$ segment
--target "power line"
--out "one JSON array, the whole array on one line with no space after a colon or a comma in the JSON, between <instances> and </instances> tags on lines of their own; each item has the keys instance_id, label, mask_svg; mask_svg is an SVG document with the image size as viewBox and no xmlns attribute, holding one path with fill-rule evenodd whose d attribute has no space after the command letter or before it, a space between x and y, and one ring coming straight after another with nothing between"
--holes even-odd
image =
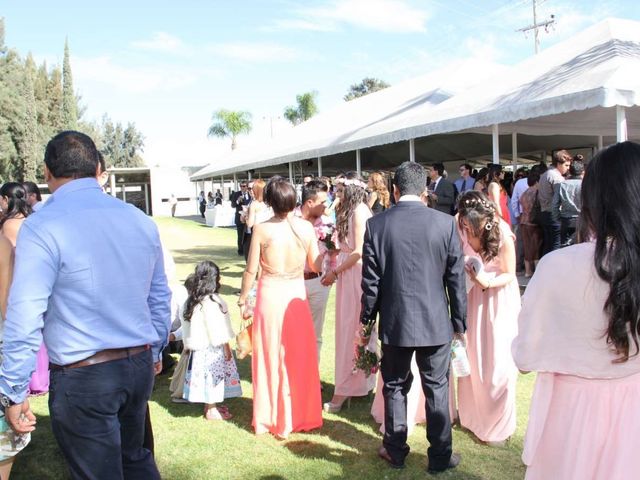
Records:
<instances>
[{"instance_id":1,"label":"power line","mask_svg":"<svg viewBox=\"0 0 640 480\"><path fill-rule=\"evenodd\" d=\"M515 31L522 32L526 34L529 31L534 30L534 47L536 55L539 51L539 29L544 28L547 32L550 25L551 27L555 22L555 17L552 13L549 20L538 22L537 19L537 11L536 13L537 0L532 1L533 7L533 24L526 27L521 28ZM545 0L538 0L541 3Z\"/></svg>"}]
</instances>

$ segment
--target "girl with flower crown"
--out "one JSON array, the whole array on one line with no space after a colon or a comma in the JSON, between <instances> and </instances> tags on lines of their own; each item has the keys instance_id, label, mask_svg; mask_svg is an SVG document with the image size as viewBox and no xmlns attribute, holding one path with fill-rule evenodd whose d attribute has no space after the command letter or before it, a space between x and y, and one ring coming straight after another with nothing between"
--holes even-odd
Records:
<instances>
[{"instance_id":1,"label":"girl with flower crown","mask_svg":"<svg viewBox=\"0 0 640 480\"><path fill-rule=\"evenodd\" d=\"M323 405L326 412L339 412L344 402L353 396L366 396L372 389L375 382L375 375L366 376L360 369L354 374L354 339L360 326L362 266L361 260L366 226L366 221L373 215L367 204L367 186L356 172L349 172L342 178L338 179L336 191L339 202L336 212L339 254L336 267L327 272L322 281L323 285L330 285L336 282L335 345L335 384L334 395L331 401Z\"/></svg>"},{"instance_id":2,"label":"girl with flower crown","mask_svg":"<svg viewBox=\"0 0 640 480\"><path fill-rule=\"evenodd\" d=\"M458 229L463 245L463 251L468 258L466 269L471 287L468 291L466 343L471 371L470 375L458 379L458 408L461 425L474 433L478 439L492 446L502 446L516 430L515 390L518 372L511 353L511 344L517 333L517 320L520 309L520 294L515 272L515 237L509 226L499 215L497 205L481 192L468 190L458 199Z\"/></svg>"}]
</instances>

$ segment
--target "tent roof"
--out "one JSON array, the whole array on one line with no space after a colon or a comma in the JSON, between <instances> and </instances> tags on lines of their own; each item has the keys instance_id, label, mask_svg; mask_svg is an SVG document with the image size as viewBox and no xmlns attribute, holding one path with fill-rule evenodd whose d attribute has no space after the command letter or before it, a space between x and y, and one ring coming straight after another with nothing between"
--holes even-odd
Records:
<instances>
[{"instance_id":1,"label":"tent roof","mask_svg":"<svg viewBox=\"0 0 640 480\"><path fill-rule=\"evenodd\" d=\"M602 135L615 136L615 113L609 107L618 105L629 107L627 118L629 130L640 127L640 22L615 19L607 19L552 47L511 67L488 65L484 62L463 62L340 105L331 111L317 116L298 126L274 141L235 151L192 175L194 180L325 156L428 136L461 132L470 133L490 133L492 124L500 124L500 133L516 132L531 135Z\"/></svg>"}]
</instances>

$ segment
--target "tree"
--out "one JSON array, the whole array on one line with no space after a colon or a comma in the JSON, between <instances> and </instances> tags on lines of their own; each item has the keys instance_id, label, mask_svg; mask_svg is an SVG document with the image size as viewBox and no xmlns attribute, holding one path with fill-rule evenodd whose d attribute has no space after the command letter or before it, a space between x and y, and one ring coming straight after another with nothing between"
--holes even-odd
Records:
<instances>
[{"instance_id":1,"label":"tree","mask_svg":"<svg viewBox=\"0 0 640 480\"><path fill-rule=\"evenodd\" d=\"M297 125L311 118L319 111L315 101L317 94L316 90L298 95L296 97L297 107L291 106L286 107L284 114L285 118L290 121L293 125Z\"/></svg>"},{"instance_id":2,"label":"tree","mask_svg":"<svg viewBox=\"0 0 640 480\"><path fill-rule=\"evenodd\" d=\"M214 123L209 127L208 134L209 137L213 136L222 138L231 137L231 149L235 150L237 143L237 136L240 134L249 134L252 128L251 121L252 115L246 111L233 111L221 109L213 113L212 119Z\"/></svg>"},{"instance_id":3,"label":"tree","mask_svg":"<svg viewBox=\"0 0 640 480\"><path fill-rule=\"evenodd\" d=\"M16 148L19 160L16 174L18 181L36 181L37 164L36 153L38 138L38 129L36 101L34 91L34 80L36 69L32 56L29 54L23 71L24 79L21 86L21 99L24 105L23 116L20 126L15 136L16 142Z\"/></svg>"},{"instance_id":4,"label":"tree","mask_svg":"<svg viewBox=\"0 0 640 480\"><path fill-rule=\"evenodd\" d=\"M119 122L114 124L109 117L105 115L102 122L102 132L98 141L101 146L99 149L104 156L107 167L139 167L144 165L144 161L138 153L143 151L144 145L144 136L138 131L133 123L129 123L125 129Z\"/></svg>"},{"instance_id":5,"label":"tree","mask_svg":"<svg viewBox=\"0 0 640 480\"><path fill-rule=\"evenodd\" d=\"M344 101L349 101L389 87L390 85L384 81L376 78L365 77L359 84L354 84L350 86L349 91L344 97Z\"/></svg>"},{"instance_id":6,"label":"tree","mask_svg":"<svg viewBox=\"0 0 640 480\"><path fill-rule=\"evenodd\" d=\"M78 116L77 101L73 89L73 85L69 53L68 40L65 40L64 56L63 63L63 85L62 108L62 118L64 129L75 130L77 127Z\"/></svg>"}]
</instances>

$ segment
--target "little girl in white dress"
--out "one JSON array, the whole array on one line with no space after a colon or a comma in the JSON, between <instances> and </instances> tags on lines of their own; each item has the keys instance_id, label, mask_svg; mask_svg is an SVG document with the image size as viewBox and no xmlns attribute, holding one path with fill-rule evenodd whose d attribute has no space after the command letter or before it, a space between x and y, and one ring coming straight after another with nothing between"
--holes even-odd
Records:
<instances>
[{"instance_id":1,"label":"little girl in white dress","mask_svg":"<svg viewBox=\"0 0 640 480\"><path fill-rule=\"evenodd\" d=\"M184 346L183 355L187 355L182 397L190 403L204 403L204 417L208 420L226 420L232 417L226 407L217 404L228 398L242 396L239 376L233 355L228 342L234 337L227 305L217 293L220 287L220 276L218 266L210 261L203 261L197 265L194 274L190 275L189 281L185 282L189 295L184 308L182 329Z\"/></svg>"}]
</instances>

